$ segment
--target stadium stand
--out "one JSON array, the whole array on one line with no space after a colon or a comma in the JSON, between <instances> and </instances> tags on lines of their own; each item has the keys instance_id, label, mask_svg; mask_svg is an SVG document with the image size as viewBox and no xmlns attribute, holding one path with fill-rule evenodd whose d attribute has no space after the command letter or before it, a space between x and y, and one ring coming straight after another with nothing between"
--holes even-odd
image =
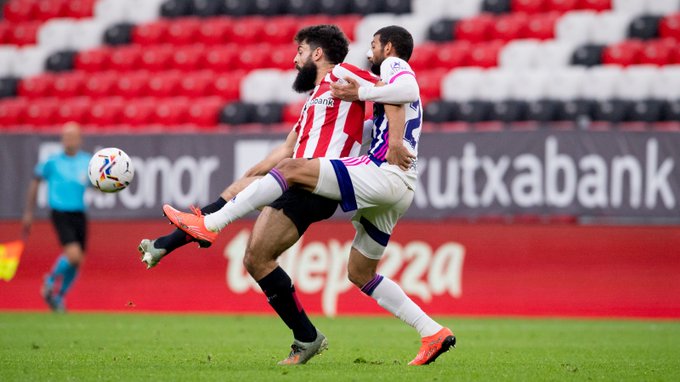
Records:
<instances>
[{"instance_id":1,"label":"stadium stand","mask_svg":"<svg viewBox=\"0 0 680 382\"><path fill-rule=\"evenodd\" d=\"M0 121L3 127L45 128L70 118L92 126L126 125L137 128L155 124L167 129L175 125L214 128L222 124L295 122L294 110L304 98L289 89L295 73L292 67L292 38L299 27L328 21L340 25L352 41L348 62L366 67L365 52L373 32L383 25L397 23L411 30L416 44L411 63L418 76L428 119L432 122L524 121L599 120L615 123L672 121L680 80L680 0L379 0L332 0L313 2L297 0L241 1L184 0L10 0L4 3L0 34Z\"/></svg>"}]
</instances>

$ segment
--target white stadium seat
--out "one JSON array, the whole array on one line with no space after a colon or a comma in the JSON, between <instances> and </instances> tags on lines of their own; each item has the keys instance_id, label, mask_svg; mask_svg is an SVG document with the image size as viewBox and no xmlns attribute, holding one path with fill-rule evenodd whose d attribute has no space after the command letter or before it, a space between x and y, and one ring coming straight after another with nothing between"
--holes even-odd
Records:
<instances>
[{"instance_id":1,"label":"white stadium seat","mask_svg":"<svg viewBox=\"0 0 680 382\"><path fill-rule=\"evenodd\" d=\"M280 85L282 73L282 71L277 69L263 69L251 71L241 82L240 87L241 100L245 102L254 103L265 103L274 101L277 97L277 90Z\"/></svg>"},{"instance_id":2,"label":"white stadium seat","mask_svg":"<svg viewBox=\"0 0 680 382\"><path fill-rule=\"evenodd\" d=\"M633 14L627 13L603 12L596 16L595 26L591 31L591 42L597 44L608 45L625 40L627 36L629 26L633 18Z\"/></svg>"},{"instance_id":3,"label":"white stadium seat","mask_svg":"<svg viewBox=\"0 0 680 382\"><path fill-rule=\"evenodd\" d=\"M86 19L77 22L71 30L69 36L70 46L74 49L80 51L94 48L103 44L103 35L108 25L108 24L96 19Z\"/></svg>"},{"instance_id":4,"label":"white stadium seat","mask_svg":"<svg viewBox=\"0 0 680 382\"><path fill-rule=\"evenodd\" d=\"M0 45L0 77L8 77L14 75L14 58L18 53L17 47L10 45Z\"/></svg>"},{"instance_id":5,"label":"white stadium seat","mask_svg":"<svg viewBox=\"0 0 680 382\"><path fill-rule=\"evenodd\" d=\"M349 51L344 61L345 62L356 66L362 68L368 68L368 52L370 48L370 44L362 43L351 43L349 46Z\"/></svg>"},{"instance_id":6,"label":"white stadium seat","mask_svg":"<svg viewBox=\"0 0 680 382\"><path fill-rule=\"evenodd\" d=\"M663 67L652 85L652 96L655 98L667 100L675 100L680 99L680 65L672 65Z\"/></svg>"},{"instance_id":7,"label":"white stadium seat","mask_svg":"<svg viewBox=\"0 0 680 382\"><path fill-rule=\"evenodd\" d=\"M280 72L278 85L276 88L275 98L274 101L288 104L299 100L303 100L307 98L308 94L306 93L297 93L292 89L292 85L298 73L297 69Z\"/></svg>"},{"instance_id":8,"label":"white stadium seat","mask_svg":"<svg viewBox=\"0 0 680 382\"><path fill-rule=\"evenodd\" d=\"M45 62L50 52L46 49L40 46L27 46L17 50L17 54L14 55L13 60L14 75L21 78L32 76L42 73L45 69Z\"/></svg>"},{"instance_id":9,"label":"white stadium seat","mask_svg":"<svg viewBox=\"0 0 680 382\"><path fill-rule=\"evenodd\" d=\"M637 66L631 66L624 70L622 75L617 85L616 94L617 98L629 100L642 100L651 98L653 85L656 83L656 79L660 74L660 70L658 67L650 65L639 65Z\"/></svg>"},{"instance_id":10,"label":"white stadium seat","mask_svg":"<svg viewBox=\"0 0 680 382\"><path fill-rule=\"evenodd\" d=\"M605 66L597 66L588 70L583 85L583 90L582 94L583 98L600 101L609 100L615 98L618 84L623 74L621 67L607 65Z\"/></svg>"},{"instance_id":11,"label":"white stadium seat","mask_svg":"<svg viewBox=\"0 0 680 382\"><path fill-rule=\"evenodd\" d=\"M547 99L560 100L565 101L577 99L581 97L583 85L586 78L586 69L582 67L567 67L556 70L551 73L549 82L548 80L545 90Z\"/></svg>"},{"instance_id":12,"label":"white stadium seat","mask_svg":"<svg viewBox=\"0 0 680 382\"><path fill-rule=\"evenodd\" d=\"M443 17L446 4L450 1L446 0L412 0L412 13L417 16L421 16L430 19L435 19Z\"/></svg>"},{"instance_id":13,"label":"white stadium seat","mask_svg":"<svg viewBox=\"0 0 680 382\"><path fill-rule=\"evenodd\" d=\"M428 30L430 25L434 20L424 18L416 15L410 14L405 14L407 15L402 15L395 18L394 25L398 25L403 27L408 30L411 34L414 41L414 45L419 45L427 40L427 36Z\"/></svg>"},{"instance_id":14,"label":"white stadium seat","mask_svg":"<svg viewBox=\"0 0 680 382\"><path fill-rule=\"evenodd\" d=\"M488 69L482 76L479 85L478 95L480 100L491 101L502 101L510 98L511 89L511 85L515 76L515 71L499 69Z\"/></svg>"},{"instance_id":15,"label":"white stadium seat","mask_svg":"<svg viewBox=\"0 0 680 382\"><path fill-rule=\"evenodd\" d=\"M567 41L549 40L542 43L537 51L535 62L536 67L543 68L557 68L566 67L570 65L573 53L576 48L576 45Z\"/></svg>"},{"instance_id":16,"label":"white stadium seat","mask_svg":"<svg viewBox=\"0 0 680 382\"><path fill-rule=\"evenodd\" d=\"M126 19L135 24L151 22L160 18L160 10L162 3L166 0L127 0L124 6Z\"/></svg>"},{"instance_id":17,"label":"white stadium seat","mask_svg":"<svg viewBox=\"0 0 680 382\"><path fill-rule=\"evenodd\" d=\"M546 98L547 85L551 78L550 72L546 70L538 70L528 68L524 70L513 72L512 81L510 87L510 98L512 99L526 101L535 101Z\"/></svg>"},{"instance_id":18,"label":"white stadium seat","mask_svg":"<svg viewBox=\"0 0 680 382\"><path fill-rule=\"evenodd\" d=\"M635 15L644 13L646 7L645 0L612 0L612 10L615 12L619 12L631 14Z\"/></svg>"},{"instance_id":19,"label":"white stadium seat","mask_svg":"<svg viewBox=\"0 0 680 382\"><path fill-rule=\"evenodd\" d=\"M483 0L456 0L454 1L447 1L444 6L443 13L440 17L446 17L458 19L468 18L476 15L481 12Z\"/></svg>"},{"instance_id":20,"label":"white stadium seat","mask_svg":"<svg viewBox=\"0 0 680 382\"><path fill-rule=\"evenodd\" d=\"M114 23L127 21L127 9L128 5L126 0L100 0L95 4L94 11L94 17L99 20Z\"/></svg>"},{"instance_id":21,"label":"white stadium seat","mask_svg":"<svg viewBox=\"0 0 680 382\"><path fill-rule=\"evenodd\" d=\"M645 10L647 14L663 16L680 11L680 0L644 0L645 6Z\"/></svg>"},{"instance_id":22,"label":"white stadium seat","mask_svg":"<svg viewBox=\"0 0 680 382\"><path fill-rule=\"evenodd\" d=\"M596 21L596 13L591 11L574 11L567 13L559 19L555 27L556 37L558 40L572 42L578 44L583 44L591 41L592 30Z\"/></svg>"},{"instance_id":23,"label":"white stadium seat","mask_svg":"<svg viewBox=\"0 0 680 382\"><path fill-rule=\"evenodd\" d=\"M71 47L70 37L76 24L76 20L68 18L53 18L41 25L37 33L37 44L51 53L60 50L67 49Z\"/></svg>"},{"instance_id":24,"label":"white stadium seat","mask_svg":"<svg viewBox=\"0 0 680 382\"><path fill-rule=\"evenodd\" d=\"M454 101L468 101L478 99L478 95L479 87L484 71L482 68L465 68L455 69L449 72L442 80L441 87L442 98L445 100Z\"/></svg>"},{"instance_id":25,"label":"white stadium seat","mask_svg":"<svg viewBox=\"0 0 680 382\"><path fill-rule=\"evenodd\" d=\"M372 14L364 17L357 24L355 28L355 43L362 44L368 49L372 40L374 33L379 29L385 26L392 25L396 22L397 16L393 14Z\"/></svg>"},{"instance_id":26,"label":"white stadium seat","mask_svg":"<svg viewBox=\"0 0 680 382\"><path fill-rule=\"evenodd\" d=\"M501 51L499 57L499 63L502 68L513 68L520 69L534 67L539 50L540 42L537 40L528 40L517 40L509 42Z\"/></svg>"}]
</instances>

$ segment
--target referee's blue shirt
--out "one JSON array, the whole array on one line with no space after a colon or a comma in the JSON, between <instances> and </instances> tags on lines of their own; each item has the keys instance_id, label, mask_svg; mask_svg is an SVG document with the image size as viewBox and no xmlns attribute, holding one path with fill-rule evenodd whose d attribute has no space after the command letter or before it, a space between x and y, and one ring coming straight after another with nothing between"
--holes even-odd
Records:
<instances>
[{"instance_id":1,"label":"referee's blue shirt","mask_svg":"<svg viewBox=\"0 0 680 382\"><path fill-rule=\"evenodd\" d=\"M51 156L46 160L37 164L34 171L36 176L46 181L48 189L48 203L51 209L66 212L84 212L86 208L84 201L84 194L89 184L88 175L88 167L91 154L80 151L74 156L69 156L62 152Z\"/></svg>"}]
</instances>

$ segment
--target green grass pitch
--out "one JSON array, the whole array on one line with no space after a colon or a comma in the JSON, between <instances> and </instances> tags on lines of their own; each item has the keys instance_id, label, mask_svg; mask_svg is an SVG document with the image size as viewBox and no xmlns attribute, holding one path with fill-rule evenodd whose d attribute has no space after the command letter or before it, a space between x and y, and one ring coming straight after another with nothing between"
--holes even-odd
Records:
<instances>
[{"instance_id":1,"label":"green grass pitch","mask_svg":"<svg viewBox=\"0 0 680 382\"><path fill-rule=\"evenodd\" d=\"M680 381L680 321L666 321L469 318L446 317L439 320L457 332L458 348L442 355L434 364L424 367L410 367L405 364L417 353L419 339L415 331L393 317L347 317L335 318L313 317L314 324L329 337L329 350L306 365L295 367L276 366L276 362L285 357L292 339L290 331L274 316L176 315L144 314L86 314L0 313L0 381L93 380L124 381L325 381L506 381L548 380L599 381Z\"/></svg>"}]
</instances>

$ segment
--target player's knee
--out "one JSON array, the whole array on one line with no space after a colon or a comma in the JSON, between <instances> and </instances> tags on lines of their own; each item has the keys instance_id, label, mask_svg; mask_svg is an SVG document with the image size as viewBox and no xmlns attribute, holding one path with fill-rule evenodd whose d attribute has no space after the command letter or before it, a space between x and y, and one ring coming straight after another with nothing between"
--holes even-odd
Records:
<instances>
[{"instance_id":1,"label":"player's knee","mask_svg":"<svg viewBox=\"0 0 680 382\"><path fill-rule=\"evenodd\" d=\"M287 158L278 163L276 168L284 177L289 183L294 183L301 178L302 173L304 169L304 163L298 159Z\"/></svg>"}]
</instances>

